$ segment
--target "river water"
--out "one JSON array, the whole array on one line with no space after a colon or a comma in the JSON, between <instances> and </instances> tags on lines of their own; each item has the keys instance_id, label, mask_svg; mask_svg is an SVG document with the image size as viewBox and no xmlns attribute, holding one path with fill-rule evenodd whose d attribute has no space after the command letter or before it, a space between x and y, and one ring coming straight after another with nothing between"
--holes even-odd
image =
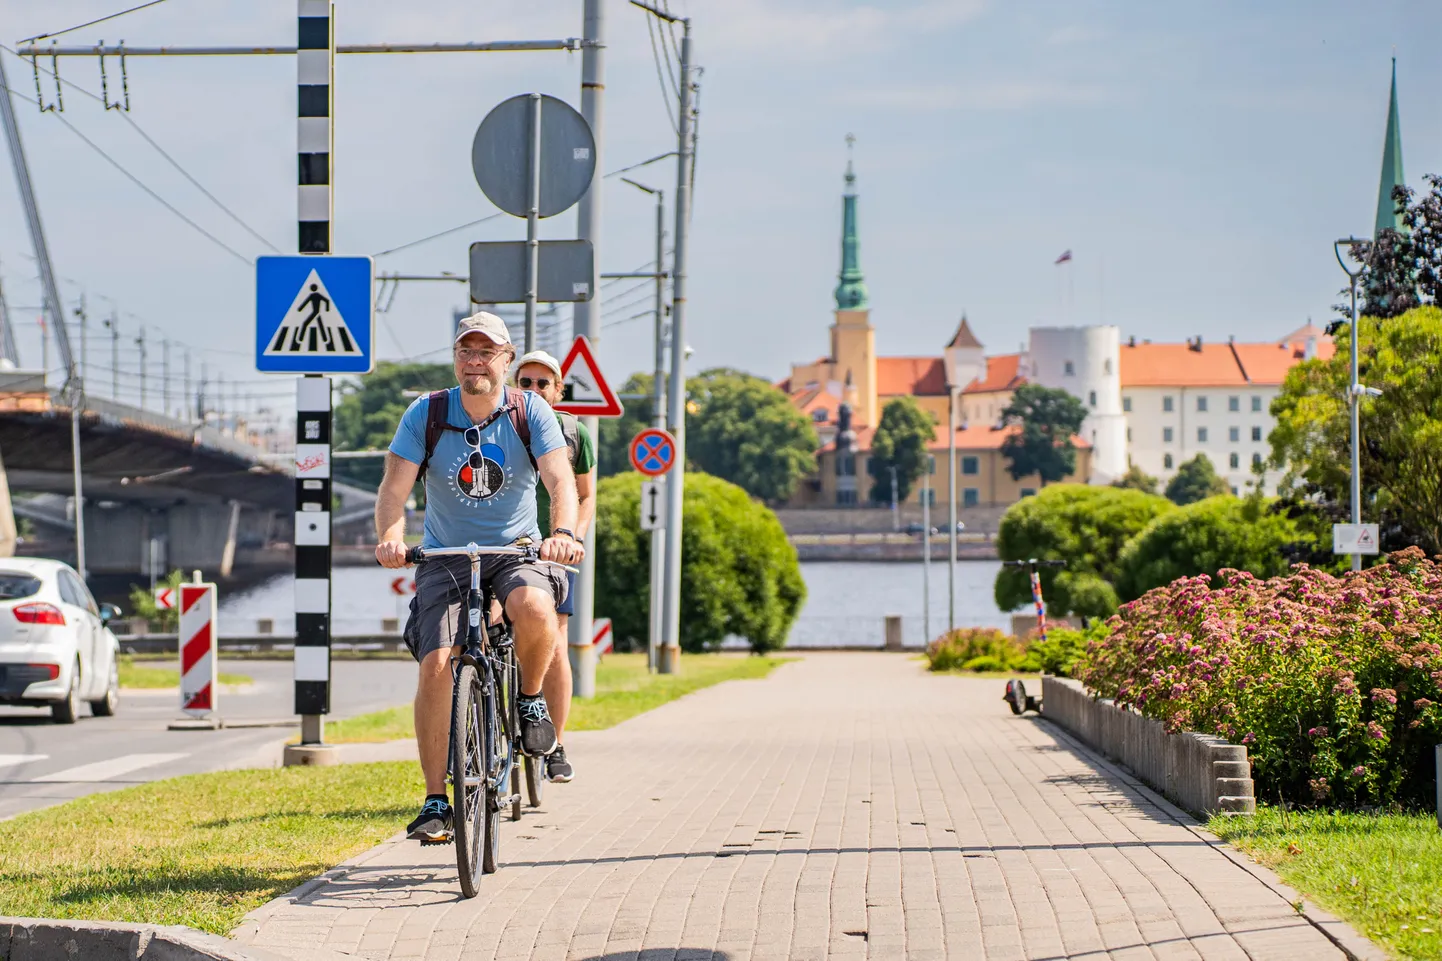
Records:
<instances>
[{"instance_id":1,"label":"river water","mask_svg":"<svg viewBox=\"0 0 1442 961\"><path fill-rule=\"evenodd\" d=\"M923 563L917 562L809 562L800 564L809 596L792 631L788 646L882 646L884 616L901 615L904 644L917 647L924 643ZM405 618L408 597L392 592L395 573L372 567L336 567L333 576L333 629L338 635L378 632L383 618ZM226 633L252 633L258 618L272 618L276 634L294 633L293 578L284 574L248 590L222 597L219 611L222 630ZM960 561L956 568L956 625L1008 627L1008 615L997 609L991 590L1000 563L996 561ZM930 585L931 637L945 631L948 615L947 564L932 562ZM409 587L411 572L406 572L401 588ZM604 613L604 602L598 604L598 613Z\"/></svg>"}]
</instances>

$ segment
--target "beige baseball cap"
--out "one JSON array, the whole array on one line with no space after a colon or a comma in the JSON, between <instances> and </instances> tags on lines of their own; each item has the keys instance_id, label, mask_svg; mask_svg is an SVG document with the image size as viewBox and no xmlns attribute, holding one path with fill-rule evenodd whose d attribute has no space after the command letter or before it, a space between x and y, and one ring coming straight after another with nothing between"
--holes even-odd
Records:
<instances>
[{"instance_id":1,"label":"beige baseball cap","mask_svg":"<svg viewBox=\"0 0 1442 961\"><path fill-rule=\"evenodd\" d=\"M503 320L495 314L484 311L480 311L461 320L457 326L454 342L458 343L466 334L481 333L498 346L512 344L511 338Z\"/></svg>"},{"instance_id":2,"label":"beige baseball cap","mask_svg":"<svg viewBox=\"0 0 1442 961\"><path fill-rule=\"evenodd\" d=\"M552 355L545 350L535 350L525 354L518 360L516 370L528 364L539 364L547 368L554 373L558 382L563 379L560 362Z\"/></svg>"}]
</instances>

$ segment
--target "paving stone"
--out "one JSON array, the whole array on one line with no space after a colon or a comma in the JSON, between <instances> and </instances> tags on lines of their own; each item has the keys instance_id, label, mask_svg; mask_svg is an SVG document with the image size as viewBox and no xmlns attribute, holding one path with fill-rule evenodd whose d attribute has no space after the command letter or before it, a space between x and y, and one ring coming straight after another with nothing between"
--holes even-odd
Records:
<instances>
[{"instance_id":1,"label":"paving stone","mask_svg":"<svg viewBox=\"0 0 1442 961\"><path fill-rule=\"evenodd\" d=\"M759 681L734 682L695 693L608 731L571 733L566 743L580 770L576 782L549 788L545 808L502 826L501 871L483 878L477 899L459 899L452 849L391 843L336 882L260 910L243 938L258 947L299 949L322 942L365 959L647 959L986 959L1246 959L1332 961L1342 954L1268 887L1199 838L1182 821L1039 718L1011 716L1000 704L1000 681L930 676L910 657L881 654L811 654Z\"/></svg>"}]
</instances>

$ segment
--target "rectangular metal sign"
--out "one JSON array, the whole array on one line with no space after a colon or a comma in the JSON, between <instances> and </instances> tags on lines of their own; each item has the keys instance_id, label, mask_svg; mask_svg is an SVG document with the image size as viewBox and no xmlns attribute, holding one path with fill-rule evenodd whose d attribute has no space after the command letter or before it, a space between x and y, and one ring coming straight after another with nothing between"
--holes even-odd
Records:
<instances>
[{"instance_id":1,"label":"rectangular metal sign","mask_svg":"<svg viewBox=\"0 0 1442 961\"><path fill-rule=\"evenodd\" d=\"M1333 529L1333 553L1341 555L1374 555L1379 553L1380 540L1378 524L1334 524Z\"/></svg>"},{"instance_id":2,"label":"rectangular metal sign","mask_svg":"<svg viewBox=\"0 0 1442 961\"><path fill-rule=\"evenodd\" d=\"M640 530L645 531L663 530L666 526L665 508L666 500L666 483L663 478L643 480L641 487L640 512Z\"/></svg>"},{"instance_id":3,"label":"rectangular metal sign","mask_svg":"<svg viewBox=\"0 0 1442 961\"><path fill-rule=\"evenodd\" d=\"M373 260L369 257L344 257L324 255L260 256L256 262L256 369L261 372L305 374L368 373L372 369L374 336Z\"/></svg>"},{"instance_id":4,"label":"rectangular metal sign","mask_svg":"<svg viewBox=\"0 0 1442 961\"><path fill-rule=\"evenodd\" d=\"M527 244L523 241L508 242L477 242L470 246L470 285L472 302L482 304L521 303L526 301ZM594 271L593 245L589 240L540 241L538 254L537 302L584 302L591 300Z\"/></svg>"}]
</instances>

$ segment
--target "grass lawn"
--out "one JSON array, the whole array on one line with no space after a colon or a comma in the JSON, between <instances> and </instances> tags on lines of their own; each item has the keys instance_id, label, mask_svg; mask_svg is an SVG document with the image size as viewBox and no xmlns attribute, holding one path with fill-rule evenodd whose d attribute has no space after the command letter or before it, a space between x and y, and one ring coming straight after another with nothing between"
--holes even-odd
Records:
<instances>
[{"instance_id":1,"label":"grass lawn","mask_svg":"<svg viewBox=\"0 0 1442 961\"><path fill-rule=\"evenodd\" d=\"M1207 828L1277 873L1287 883L1329 911L1351 922L1360 932L1385 947L1399 959L1442 959L1442 835L1432 814L1381 815L1288 811L1285 822L1279 808L1259 806L1256 818L1213 818Z\"/></svg>"},{"instance_id":2,"label":"grass lawn","mask_svg":"<svg viewBox=\"0 0 1442 961\"><path fill-rule=\"evenodd\" d=\"M138 663L131 655L120 655L118 661L120 688L140 689L178 688L179 682L178 669L157 667L152 663ZM222 672L218 675L219 684L234 686L250 684L253 679L245 675Z\"/></svg>"},{"instance_id":3,"label":"grass lawn","mask_svg":"<svg viewBox=\"0 0 1442 961\"><path fill-rule=\"evenodd\" d=\"M575 699L567 727L571 731L604 729L694 691L723 681L764 677L789 658L723 654L682 655L682 673L675 675L652 675L647 671L646 654L608 654L601 659L596 672L597 696L591 699ZM414 737L411 705L406 705L326 724L326 740L331 743L377 742Z\"/></svg>"},{"instance_id":4,"label":"grass lawn","mask_svg":"<svg viewBox=\"0 0 1442 961\"><path fill-rule=\"evenodd\" d=\"M394 834L412 814L423 787L417 763L398 762L224 772L191 776L85 797L0 823L0 915L182 924L219 934L230 932L247 912Z\"/></svg>"}]
</instances>

